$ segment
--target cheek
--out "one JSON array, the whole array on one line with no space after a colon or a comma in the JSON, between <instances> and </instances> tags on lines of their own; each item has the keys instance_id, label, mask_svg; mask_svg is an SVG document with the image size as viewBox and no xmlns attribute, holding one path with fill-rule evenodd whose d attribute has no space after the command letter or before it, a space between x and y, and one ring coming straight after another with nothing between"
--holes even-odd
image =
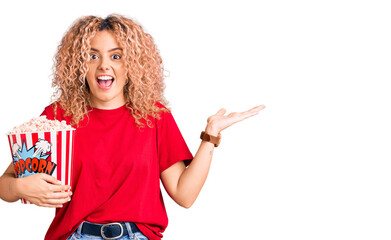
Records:
<instances>
[{"instance_id":1,"label":"cheek","mask_svg":"<svg viewBox=\"0 0 391 240\"><path fill-rule=\"evenodd\" d=\"M90 78L87 74L85 83L87 86L87 87L89 90L94 89L93 85L94 87L97 83L93 76L90 76Z\"/></svg>"},{"instance_id":2,"label":"cheek","mask_svg":"<svg viewBox=\"0 0 391 240\"><path fill-rule=\"evenodd\" d=\"M92 74L88 74L87 72L86 79L88 83L88 84L92 84L94 80L94 75Z\"/></svg>"},{"instance_id":3,"label":"cheek","mask_svg":"<svg viewBox=\"0 0 391 240\"><path fill-rule=\"evenodd\" d=\"M118 63L115 67L117 72L123 74L126 72L125 65L124 63Z\"/></svg>"},{"instance_id":4,"label":"cheek","mask_svg":"<svg viewBox=\"0 0 391 240\"><path fill-rule=\"evenodd\" d=\"M86 75L87 81L90 84L94 82L95 81L94 77L95 79L95 70L94 72L93 67L89 65L89 67L88 65L89 69Z\"/></svg>"},{"instance_id":5,"label":"cheek","mask_svg":"<svg viewBox=\"0 0 391 240\"><path fill-rule=\"evenodd\" d=\"M117 78L118 78L122 79L120 80L125 79L126 82L126 70L123 65L121 66L117 66L116 69L116 74Z\"/></svg>"},{"instance_id":6,"label":"cheek","mask_svg":"<svg viewBox=\"0 0 391 240\"><path fill-rule=\"evenodd\" d=\"M86 83L88 86L92 86L93 85L93 81L91 81L90 77L89 79L87 75L87 79Z\"/></svg>"}]
</instances>

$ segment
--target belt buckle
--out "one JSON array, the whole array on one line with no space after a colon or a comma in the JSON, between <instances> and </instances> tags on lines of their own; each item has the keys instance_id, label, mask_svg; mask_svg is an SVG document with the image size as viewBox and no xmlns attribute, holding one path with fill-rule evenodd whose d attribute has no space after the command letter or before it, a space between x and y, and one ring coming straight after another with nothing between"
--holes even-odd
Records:
<instances>
[{"instance_id":1,"label":"belt buckle","mask_svg":"<svg viewBox=\"0 0 391 240\"><path fill-rule=\"evenodd\" d=\"M112 240L117 239L121 237L122 237L122 236L124 232L123 227L120 223L117 222L113 223L103 224L101 227L101 235L103 239L108 240ZM109 225L118 225L120 227L121 231L120 235L116 237L110 238L105 236L104 232L104 228L107 226L111 226Z\"/></svg>"}]
</instances>

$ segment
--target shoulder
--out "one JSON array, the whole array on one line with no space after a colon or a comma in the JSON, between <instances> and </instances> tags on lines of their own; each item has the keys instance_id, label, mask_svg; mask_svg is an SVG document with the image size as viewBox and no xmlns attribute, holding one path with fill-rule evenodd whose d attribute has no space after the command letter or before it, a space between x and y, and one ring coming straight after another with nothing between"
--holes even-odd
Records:
<instances>
[{"instance_id":1,"label":"shoulder","mask_svg":"<svg viewBox=\"0 0 391 240\"><path fill-rule=\"evenodd\" d=\"M164 111L169 111L171 110L160 102L156 101L158 102L155 102L155 106L159 108L161 110L159 111L166 110Z\"/></svg>"},{"instance_id":2,"label":"shoulder","mask_svg":"<svg viewBox=\"0 0 391 240\"><path fill-rule=\"evenodd\" d=\"M159 117L155 118L155 122L158 128L165 129L177 128L177 125L173 115L170 108L166 106L159 102L156 102L155 104L160 110L157 112L158 116Z\"/></svg>"},{"instance_id":3,"label":"shoulder","mask_svg":"<svg viewBox=\"0 0 391 240\"><path fill-rule=\"evenodd\" d=\"M51 104L45 107L43 113L42 111L41 116L43 115L47 116L48 119L53 119L55 115L54 112L54 103Z\"/></svg>"},{"instance_id":4,"label":"shoulder","mask_svg":"<svg viewBox=\"0 0 391 240\"><path fill-rule=\"evenodd\" d=\"M157 114L156 118L158 121L165 118L170 117L168 118L172 117L171 109L160 102L155 102L155 107L157 107L156 111L155 109L156 116Z\"/></svg>"},{"instance_id":5,"label":"shoulder","mask_svg":"<svg viewBox=\"0 0 391 240\"><path fill-rule=\"evenodd\" d=\"M65 117L65 110L56 102L53 103L45 107L44 111L40 114L42 115L46 115L48 119L53 120L55 119L60 121L62 120L66 120L67 122L68 123L70 119L67 119L70 117Z\"/></svg>"}]
</instances>

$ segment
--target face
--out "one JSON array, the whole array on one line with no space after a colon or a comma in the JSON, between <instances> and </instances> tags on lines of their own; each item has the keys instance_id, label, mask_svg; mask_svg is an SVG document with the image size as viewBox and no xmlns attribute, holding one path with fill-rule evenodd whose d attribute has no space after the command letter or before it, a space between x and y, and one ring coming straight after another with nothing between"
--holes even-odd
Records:
<instances>
[{"instance_id":1,"label":"face","mask_svg":"<svg viewBox=\"0 0 391 240\"><path fill-rule=\"evenodd\" d=\"M103 109L112 109L120 107L125 104L125 98L123 92L124 87L126 83L126 73L122 50L112 33L106 30L97 33L91 40L91 51L89 55L88 65L89 69L86 76L91 95L91 101L92 107Z\"/></svg>"}]
</instances>

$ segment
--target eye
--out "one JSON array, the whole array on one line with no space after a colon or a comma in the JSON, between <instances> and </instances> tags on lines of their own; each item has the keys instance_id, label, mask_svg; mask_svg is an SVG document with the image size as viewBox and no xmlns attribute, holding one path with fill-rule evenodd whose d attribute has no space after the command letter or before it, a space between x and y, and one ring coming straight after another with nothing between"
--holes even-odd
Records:
<instances>
[{"instance_id":1,"label":"eye","mask_svg":"<svg viewBox=\"0 0 391 240\"><path fill-rule=\"evenodd\" d=\"M90 59L95 60L99 58L98 55L94 54L90 54Z\"/></svg>"},{"instance_id":2,"label":"eye","mask_svg":"<svg viewBox=\"0 0 391 240\"><path fill-rule=\"evenodd\" d=\"M121 58L121 56L117 54L113 54L115 55L112 55L112 58L116 60L122 59Z\"/></svg>"}]
</instances>

